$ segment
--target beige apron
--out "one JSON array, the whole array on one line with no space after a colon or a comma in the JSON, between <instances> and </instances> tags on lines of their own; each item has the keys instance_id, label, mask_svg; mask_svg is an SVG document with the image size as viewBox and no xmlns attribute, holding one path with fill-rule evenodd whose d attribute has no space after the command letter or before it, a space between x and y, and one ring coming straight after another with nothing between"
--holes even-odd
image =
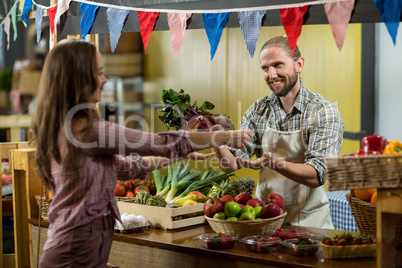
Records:
<instances>
[{"instance_id":1,"label":"beige apron","mask_svg":"<svg viewBox=\"0 0 402 268\"><path fill-rule=\"evenodd\" d=\"M288 213L285 219L284 224L332 229L334 229L330 216L329 203L323 186L312 188L295 182L269 168L261 169L256 190L256 196L265 202L266 196L271 193L278 193L284 198L285 204L284 210ZM279 131L269 128L269 117L265 132L262 138L262 152L272 152L277 158L294 163L304 163L304 156L307 146L304 141L301 130L293 131Z\"/></svg>"}]
</instances>

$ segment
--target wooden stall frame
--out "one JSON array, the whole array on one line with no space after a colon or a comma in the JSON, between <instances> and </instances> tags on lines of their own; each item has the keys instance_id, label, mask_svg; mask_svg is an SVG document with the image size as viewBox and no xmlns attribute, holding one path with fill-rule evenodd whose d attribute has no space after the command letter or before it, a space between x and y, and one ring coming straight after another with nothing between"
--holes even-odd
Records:
<instances>
[{"instance_id":1,"label":"wooden stall frame","mask_svg":"<svg viewBox=\"0 0 402 268\"><path fill-rule=\"evenodd\" d=\"M13 202L14 224L15 256L15 267L32 267L32 245L30 225L28 223L28 218L39 218L39 209L36 204L35 195L40 192L40 179L35 169L34 156L36 149L32 148L10 150L11 165L13 178Z\"/></svg>"},{"instance_id":2,"label":"wooden stall frame","mask_svg":"<svg viewBox=\"0 0 402 268\"><path fill-rule=\"evenodd\" d=\"M0 129L7 129L7 142L20 142L22 141L21 134L21 129L25 128L29 129L31 127L33 115L29 114L25 114L23 115L4 115L0 116ZM30 136L30 132L28 131L27 130L27 135L29 141Z\"/></svg>"},{"instance_id":3,"label":"wooden stall frame","mask_svg":"<svg viewBox=\"0 0 402 268\"><path fill-rule=\"evenodd\" d=\"M0 240L1 238L0 245L0 262L3 266L1 267L14 267L15 265L15 254L3 254L3 226L2 209L0 209ZM30 148L30 146L27 142L7 142L3 143L0 143L0 157L10 159L9 153L10 151L15 149ZM2 200L0 200L0 207L2 207ZM2 175L2 171L0 169L0 175ZM32 142L31 146L35 146ZM2 189L0 189L0 192L2 192Z\"/></svg>"}]
</instances>

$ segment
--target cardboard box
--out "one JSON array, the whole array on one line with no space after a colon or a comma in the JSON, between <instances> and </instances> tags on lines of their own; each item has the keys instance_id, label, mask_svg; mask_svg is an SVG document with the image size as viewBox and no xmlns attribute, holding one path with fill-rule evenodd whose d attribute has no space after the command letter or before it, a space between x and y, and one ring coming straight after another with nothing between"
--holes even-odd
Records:
<instances>
[{"instance_id":1,"label":"cardboard box","mask_svg":"<svg viewBox=\"0 0 402 268\"><path fill-rule=\"evenodd\" d=\"M37 94L39 86L41 76L42 72L41 71L33 70L22 70L20 73L19 85L19 89L22 95L23 94L33 94L33 95Z\"/></svg>"},{"instance_id":2,"label":"cardboard box","mask_svg":"<svg viewBox=\"0 0 402 268\"><path fill-rule=\"evenodd\" d=\"M143 72L143 68L142 64L143 60L143 56L142 52L134 52L132 53L110 54L102 54L104 66L104 72L106 76L112 76L127 77L141 75Z\"/></svg>"},{"instance_id":3,"label":"cardboard box","mask_svg":"<svg viewBox=\"0 0 402 268\"><path fill-rule=\"evenodd\" d=\"M118 201L117 204L121 214L126 213L144 216L151 226L153 228L170 229L174 229L201 224L206 221L204 216L203 209L204 204L200 204L186 207L174 208L168 208L137 204L120 201ZM194 217L186 218L178 220L173 220L174 217L182 216L188 214L196 212L199 214Z\"/></svg>"},{"instance_id":4,"label":"cardboard box","mask_svg":"<svg viewBox=\"0 0 402 268\"><path fill-rule=\"evenodd\" d=\"M114 53L123 53L137 51L141 51L142 49L142 41L141 34L138 32L123 32L120 37L116 46ZM105 34L104 37L104 47L103 52L110 53L111 53L110 41L109 34Z\"/></svg>"}]
</instances>

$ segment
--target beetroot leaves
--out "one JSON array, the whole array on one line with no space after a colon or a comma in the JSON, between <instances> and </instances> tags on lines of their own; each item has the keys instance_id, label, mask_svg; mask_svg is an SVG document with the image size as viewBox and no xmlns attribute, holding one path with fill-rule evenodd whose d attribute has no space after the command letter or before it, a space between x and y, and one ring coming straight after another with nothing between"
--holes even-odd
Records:
<instances>
[{"instance_id":1,"label":"beetroot leaves","mask_svg":"<svg viewBox=\"0 0 402 268\"><path fill-rule=\"evenodd\" d=\"M195 101L192 105L191 102L191 98L189 94L185 93L182 88L178 92L172 89L166 90L164 88L161 98L161 103L166 106L158 111L163 114L159 115L159 117L162 122L166 125L168 129L174 128L175 130L184 129L186 121L190 128L196 128L199 130L209 131L214 125L221 125L216 130L233 130L234 128L231 119L226 115L220 115L209 112L214 109L215 105L208 101L206 101L199 107Z\"/></svg>"}]
</instances>

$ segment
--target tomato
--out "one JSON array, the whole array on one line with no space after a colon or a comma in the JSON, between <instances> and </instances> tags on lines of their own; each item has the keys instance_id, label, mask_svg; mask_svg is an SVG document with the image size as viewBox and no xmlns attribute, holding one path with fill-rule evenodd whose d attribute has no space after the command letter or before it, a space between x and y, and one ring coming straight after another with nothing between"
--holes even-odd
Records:
<instances>
[{"instance_id":1,"label":"tomato","mask_svg":"<svg viewBox=\"0 0 402 268\"><path fill-rule=\"evenodd\" d=\"M124 186L123 185L117 184L115 189L114 191L114 195L117 196L124 196L126 194L126 190Z\"/></svg>"},{"instance_id":2,"label":"tomato","mask_svg":"<svg viewBox=\"0 0 402 268\"><path fill-rule=\"evenodd\" d=\"M147 184L148 189L149 187L150 193L151 195L155 195L156 193L156 187L154 181L149 181Z\"/></svg>"},{"instance_id":3,"label":"tomato","mask_svg":"<svg viewBox=\"0 0 402 268\"><path fill-rule=\"evenodd\" d=\"M137 179L132 180L130 181L132 189L135 189L137 185Z\"/></svg>"},{"instance_id":4,"label":"tomato","mask_svg":"<svg viewBox=\"0 0 402 268\"><path fill-rule=\"evenodd\" d=\"M121 181L120 184L124 186L126 190L127 191L128 191L131 185L130 181Z\"/></svg>"},{"instance_id":5,"label":"tomato","mask_svg":"<svg viewBox=\"0 0 402 268\"><path fill-rule=\"evenodd\" d=\"M126 197L134 197L135 196L133 192L131 191L127 191L125 198Z\"/></svg>"},{"instance_id":6,"label":"tomato","mask_svg":"<svg viewBox=\"0 0 402 268\"><path fill-rule=\"evenodd\" d=\"M136 187L134 191L134 194L137 195L142 191L145 191L150 192L149 188L147 186L143 185L140 185Z\"/></svg>"}]
</instances>

